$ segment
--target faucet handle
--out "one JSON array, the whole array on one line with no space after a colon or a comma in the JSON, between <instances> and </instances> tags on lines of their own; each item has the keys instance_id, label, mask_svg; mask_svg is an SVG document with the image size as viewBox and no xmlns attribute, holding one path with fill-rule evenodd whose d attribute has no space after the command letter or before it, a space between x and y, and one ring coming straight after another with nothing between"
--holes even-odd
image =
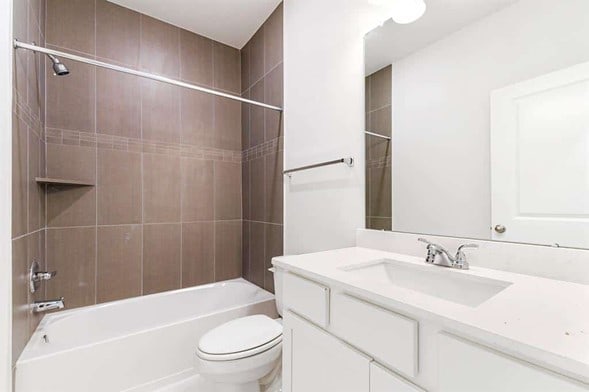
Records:
<instances>
[{"instance_id":1,"label":"faucet handle","mask_svg":"<svg viewBox=\"0 0 589 392\"><path fill-rule=\"evenodd\" d=\"M478 244L468 243L467 244L463 244L458 247L457 251L457 255L459 254L463 254L462 249L467 248L479 248L479 246Z\"/></svg>"},{"instance_id":2,"label":"faucet handle","mask_svg":"<svg viewBox=\"0 0 589 392\"><path fill-rule=\"evenodd\" d=\"M428 240L424 238L418 238L418 241L421 242L426 243L428 245L434 245L433 243Z\"/></svg>"}]
</instances>

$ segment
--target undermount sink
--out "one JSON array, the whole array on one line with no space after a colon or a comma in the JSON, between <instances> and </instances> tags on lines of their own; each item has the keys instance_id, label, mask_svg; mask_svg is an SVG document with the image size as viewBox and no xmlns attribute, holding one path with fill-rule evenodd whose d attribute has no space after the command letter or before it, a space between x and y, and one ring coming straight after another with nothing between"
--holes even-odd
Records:
<instances>
[{"instance_id":1,"label":"undermount sink","mask_svg":"<svg viewBox=\"0 0 589 392\"><path fill-rule=\"evenodd\" d=\"M388 259L384 259L343 267L340 269L347 272L363 281L378 284L387 284L415 291L431 296L472 307L476 307L508 287L511 282L497 280L470 275L467 275L460 271L447 269L443 267L428 265L419 265Z\"/></svg>"}]
</instances>

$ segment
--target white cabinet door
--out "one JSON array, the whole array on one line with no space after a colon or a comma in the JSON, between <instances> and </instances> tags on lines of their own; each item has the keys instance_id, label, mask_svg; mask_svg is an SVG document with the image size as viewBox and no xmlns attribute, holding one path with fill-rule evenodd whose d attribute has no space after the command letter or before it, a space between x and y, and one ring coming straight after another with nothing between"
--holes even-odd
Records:
<instances>
[{"instance_id":1,"label":"white cabinet door","mask_svg":"<svg viewBox=\"0 0 589 392\"><path fill-rule=\"evenodd\" d=\"M479 345L443 333L439 335L438 368L439 392L579 392L585 392L589 391L589 386L560 376L548 371L498 353Z\"/></svg>"},{"instance_id":2,"label":"white cabinet door","mask_svg":"<svg viewBox=\"0 0 589 392\"><path fill-rule=\"evenodd\" d=\"M585 63L491 92L491 101L492 238L498 240L571 246L589 248L589 63Z\"/></svg>"},{"instance_id":3,"label":"white cabinet door","mask_svg":"<svg viewBox=\"0 0 589 392\"><path fill-rule=\"evenodd\" d=\"M369 392L370 374L370 358L359 353L331 335L290 312L286 312L284 319L285 333L290 335L285 339L284 362L284 369L283 392Z\"/></svg>"},{"instance_id":4,"label":"white cabinet door","mask_svg":"<svg viewBox=\"0 0 589 392\"><path fill-rule=\"evenodd\" d=\"M370 392L425 392L424 390L395 374L394 374L373 361L370 368Z\"/></svg>"}]
</instances>

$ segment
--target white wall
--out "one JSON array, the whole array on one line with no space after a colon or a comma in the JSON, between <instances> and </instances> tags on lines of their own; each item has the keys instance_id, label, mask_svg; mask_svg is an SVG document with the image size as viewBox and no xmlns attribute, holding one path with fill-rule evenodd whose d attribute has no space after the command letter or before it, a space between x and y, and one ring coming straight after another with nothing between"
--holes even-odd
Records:
<instances>
[{"instance_id":1,"label":"white wall","mask_svg":"<svg viewBox=\"0 0 589 392\"><path fill-rule=\"evenodd\" d=\"M12 0L0 0L0 390L8 391L12 389L11 349L12 285L11 224L11 186L12 170L11 166L12 156L11 149L12 144L11 139L12 134L11 117L12 93L12 47L11 43L12 37Z\"/></svg>"},{"instance_id":2,"label":"white wall","mask_svg":"<svg viewBox=\"0 0 589 392\"><path fill-rule=\"evenodd\" d=\"M355 229L364 227L364 83L363 36L383 19L381 10L369 4L369 0L284 0L285 125L285 169L350 156L355 157L356 165L351 169L343 165L297 173L285 178L285 254L294 254L355 245Z\"/></svg>"},{"instance_id":3,"label":"white wall","mask_svg":"<svg viewBox=\"0 0 589 392\"><path fill-rule=\"evenodd\" d=\"M393 176L394 230L482 238L490 238L490 194L489 95L492 90L582 62L589 61L589 0L522 0L517 3L475 23L395 63L393 69L393 108L394 128Z\"/></svg>"}]
</instances>

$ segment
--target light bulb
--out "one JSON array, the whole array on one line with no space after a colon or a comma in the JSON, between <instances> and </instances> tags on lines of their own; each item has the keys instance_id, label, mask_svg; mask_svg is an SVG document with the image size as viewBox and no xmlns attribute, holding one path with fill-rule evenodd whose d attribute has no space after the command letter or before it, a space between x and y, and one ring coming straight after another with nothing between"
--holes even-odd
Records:
<instances>
[{"instance_id":1,"label":"light bulb","mask_svg":"<svg viewBox=\"0 0 589 392\"><path fill-rule=\"evenodd\" d=\"M426 4L424 0L392 0L389 8L391 11L392 18L396 23L401 24L408 24L413 22L419 19L425 13L426 9Z\"/></svg>"}]
</instances>

